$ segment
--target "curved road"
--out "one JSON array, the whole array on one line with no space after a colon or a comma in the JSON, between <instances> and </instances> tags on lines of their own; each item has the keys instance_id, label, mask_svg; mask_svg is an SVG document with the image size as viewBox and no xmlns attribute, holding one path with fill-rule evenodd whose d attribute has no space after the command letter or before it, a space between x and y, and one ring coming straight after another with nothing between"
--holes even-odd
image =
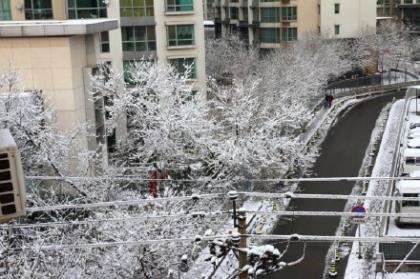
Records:
<instances>
[{"instance_id":1,"label":"curved road","mask_svg":"<svg viewBox=\"0 0 420 279\"><path fill-rule=\"evenodd\" d=\"M393 95L388 95L375 98L358 104L345 114L329 132L321 147L321 153L313 168L314 176L323 177L344 177L357 176L373 129L380 112L385 105L392 100ZM261 277L265 279L318 279L322 277L326 255L331 243L308 243L305 258L303 262L292 267L288 267L283 270ZM328 217L302 216L297 218L292 222L279 222L275 229L274 234L291 234L295 233L309 235L335 235L336 229L339 223L339 217ZM304 193L321 194L350 194L355 182L306 182L299 185L300 190ZM345 201L339 200L320 200L299 199L291 201L288 210L327 211L342 211L345 205ZM286 261L292 261L301 257L302 243L297 243L290 247L288 252L285 256ZM341 276L345 267L342 260L338 268Z\"/></svg>"}]
</instances>

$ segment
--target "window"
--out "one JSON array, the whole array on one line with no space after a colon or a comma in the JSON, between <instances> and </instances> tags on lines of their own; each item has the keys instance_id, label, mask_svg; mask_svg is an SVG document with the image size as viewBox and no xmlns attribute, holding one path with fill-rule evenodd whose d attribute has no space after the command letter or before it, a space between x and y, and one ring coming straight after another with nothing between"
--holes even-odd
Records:
<instances>
[{"instance_id":1,"label":"window","mask_svg":"<svg viewBox=\"0 0 420 279\"><path fill-rule=\"evenodd\" d=\"M121 29L122 35L123 51L152 51L156 50L155 26L136 26L134 27L122 27Z\"/></svg>"},{"instance_id":2,"label":"window","mask_svg":"<svg viewBox=\"0 0 420 279\"><path fill-rule=\"evenodd\" d=\"M192 25L171 25L167 26L168 38L168 46L177 46L194 45L194 25L190 24Z\"/></svg>"},{"instance_id":3,"label":"window","mask_svg":"<svg viewBox=\"0 0 420 279\"><path fill-rule=\"evenodd\" d=\"M121 17L135 17L150 16L154 16L154 5L153 0L120 0L120 11Z\"/></svg>"},{"instance_id":4,"label":"window","mask_svg":"<svg viewBox=\"0 0 420 279\"><path fill-rule=\"evenodd\" d=\"M334 31L335 35L339 35L340 33L340 25L334 25Z\"/></svg>"},{"instance_id":5,"label":"window","mask_svg":"<svg viewBox=\"0 0 420 279\"><path fill-rule=\"evenodd\" d=\"M109 53L110 51L110 45L109 36L109 32L101 32L100 35L100 49L102 53Z\"/></svg>"},{"instance_id":6,"label":"window","mask_svg":"<svg viewBox=\"0 0 420 279\"><path fill-rule=\"evenodd\" d=\"M195 58L180 58L178 59L170 59L169 62L180 74L187 74L186 72L189 68L190 70L190 71L187 76L187 78L194 79L196 78L196 67Z\"/></svg>"},{"instance_id":7,"label":"window","mask_svg":"<svg viewBox=\"0 0 420 279\"><path fill-rule=\"evenodd\" d=\"M193 11L193 0L166 0L166 11L169 12L176 12L189 11Z\"/></svg>"},{"instance_id":8,"label":"window","mask_svg":"<svg viewBox=\"0 0 420 279\"><path fill-rule=\"evenodd\" d=\"M271 23L280 22L280 8L261 8L260 10L261 18L261 22Z\"/></svg>"},{"instance_id":9,"label":"window","mask_svg":"<svg viewBox=\"0 0 420 279\"><path fill-rule=\"evenodd\" d=\"M263 43L280 43L280 38L279 33L280 35L280 29L278 28L261 28L260 31L260 41Z\"/></svg>"},{"instance_id":10,"label":"window","mask_svg":"<svg viewBox=\"0 0 420 279\"><path fill-rule=\"evenodd\" d=\"M408 198L419 198L419 201L402 201L402 205L403 207L414 206L416 207L420 205L420 199L418 194L416 193L405 193L401 196Z\"/></svg>"},{"instance_id":11,"label":"window","mask_svg":"<svg viewBox=\"0 0 420 279\"><path fill-rule=\"evenodd\" d=\"M10 0L0 0L0 20L11 20L11 13L10 4Z\"/></svg>"},{"instance_id":12,"label":"window","mask_svg":"<svg viewBox=\"0 0 420 279\"><path fill-rule=\"evenodd\" d=\"M103 0L68 0L68 19L79 19L100 18L107 18L107 8Z\"/></svg>"},{"instance_id":13,"label":"window","mask_svg":"<svg viewBox=\"0 0 420 279\"><path fill-rule=\"evenodd\" d=\"M230 19L237 20L239 17L238 12L239 14L238 8L233 8L235 7L231 8L230 9Z\"/></svg>"},{"instance_id":14,"label":"window","mask_svg":"<svg viewBox=\"0 0 420 279\"><path fill-rule=\"evenodd\" d=\"M297 39L297 28L284 28L282 31L282 41L288 42L291 41L296 41Z\"/></svg>"},{"instance_id":15,"label":"window","mask_svg":"<svg viewBox=\"0 0 420 279\"><path fill-rule=\"evenodd\" d=\"M29 20L48 19L53 19L51 0L25 0L24 5L25 3L25 19Z\"/></svg>"},{"instance_id":16,"label":"window","mask_svg":"<svg viewBox=\"0 0 420 279\"><path fill-rule=\"evenodd\" d=\"M334 3L334 12L335 14L339 14L340 12L340 4L336 3L335 5Z\"/></svg>"},{"instance_id":17,"label":"window","mask_svg":"<svg viewBox=\"0 0 420 279\"><path fill-rule=\"evenodd\" d=\"M297 7L285 7L281 9L281 19L284 20L297 20Z\"/></svg>"}]
</instances>

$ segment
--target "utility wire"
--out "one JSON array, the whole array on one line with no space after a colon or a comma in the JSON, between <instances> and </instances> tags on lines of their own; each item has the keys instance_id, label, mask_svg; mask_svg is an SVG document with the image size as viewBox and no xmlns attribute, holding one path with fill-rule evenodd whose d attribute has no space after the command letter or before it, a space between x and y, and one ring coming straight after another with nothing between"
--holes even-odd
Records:
<instances>
[{"instance_id":1,"label":"utility wire","mask_svg":"<svg viewBox=\"0 0 420 279\"><path fill-rule=\"evenodd\" d=\"M217 193L215 194L200 194L188 196L160 198L147 199L129 200L119 200L106 202L71 204L62 204L39 207L29 207L25 210L30 213L37 212L72 209L89 209L105 207L137 205L141 204L165 202L168 201L185 201L218 198L228 194L226 193ZM285 193L259 192L238 192L238 193L248 197L267 198L280 198L287 199L291 198L296 199L338 199L347 200L351 199L368 200L380 200L387 201L385 200L398 201L418 201L418 197L384 196L371 196L349 195L323 194L297 194L289 192Z\"/></svg>"},{"instance_id":2,"label":"utility wire","mask_svg":"<svg viewBox=\"0 0 420 279\"><path fill-rule=\"evenodd\" d=\"M74 226L96 224L104 223L108 223L115 222L113 223L129 222L145 220L154 219L180 218L185 217L201 217L212 216L225 215L231 213L227 211L217 211L215 212L193 212L188 214L184 213L183 214L161 215L154 215L138 216L128 217L112 218L96 219L92 219L69 221L46 222L44 223L22 224L4 224L0 225L0 229L23 229L34 228L51 227Z\"/></svg>"},{"instance_id":3,"label":"utility wire","mask_svg":"<svg viewBox=\"0 0 420 279\"><path fill-rule=\"evenodd\" d=\"M26 179L35 181L39 180L62 181L93 181L97 182L102 181L110 181L114 182L125 181L142 181L146 182L150 181L154 181L191 182L333 182L348 181L352 182L363 181L388 181L411 180L420 180L420 177L328 177L320 178L322 177L304 178L292 178L288 179L284 178L272 179L244 179L240 178L230 179L205 179L207 178L199 179L155 179L136 176L112 176L108 177L104 176L88 177L81 177L71 176L67 177L53 176L25 176Z\"/></svg>"},{"instance_id":4,"label":"utility wire","mask_svg":"<svg viewBox=\"0 0 420 279\"><path fill-rule=\"evenodd\" d=\"M57 210L76 209L89 209L102 207L121 206L125 206L142 204L163 202L170 201L184 201L206 199L210 199L219 197L226 194L220 193L215 194L210 194L196 195L176 197L158 198L149 199L127 200L128 201L121 200L105 202L90 203L76 204L65 204L53 205L42 207L30 207L25 210L30 213L34 212L51 211Z\"/></svg>"},{"instance_id":5,"label":"utility wire","mask_svg":"<svg viewBox=\"0 0 420 279\"><path fill-rule=\"evenodd\" d=\"M226 211L204 212L198 211L200 212L194 212L187 214L159 215L139 216L130 217L112 218L96 219L77 221L65 221L29 224L24 224L0 225L0 229L15 229L49 227L84 225L113 222L119 223L124 222L129 222L152 219L182 218L183 217L200 217L217 216L231 214L231 211ZM244 211L247 213L258 215L264 215L280 217L283 216L312 216L335 217L347 217L358 216L360 215L350 212L324 211L275 211L271 212L257 211ZM366 217L409 217L420 218L419 213L368 213L362 214Z\"/></svg>"},{"instance_id":6,"label":"utility wire","mask_svg":"<svg viewBox=\"0 0 420 279\"><path fill-rule=\"evenodd\" d=\"M370 200L376 200L407 201L417 201L420 199L417 197L413 197L391 196L374 196L352 195L326 194L305 194L288 192L284 193L257 192L237 192L240 194L251 197L270 198L282 198L305 199L338 199L347 200L351 199Z\"/></svg>"},{"instance_id":7,"label":"utility wire","mask_svg":"<svg viewBox=\"0 0 420 279\"><path fill-rule=\"evenodd\" d=\"M416 243L420 241L420 237L381 236L367 237L345 236L329 236L307 235L301 235L295 234L289 235L259 234L247 234L243 235L249 238L251 237L262 240L291 240L291 242L334 242L338 241L343 242L356 242L354 241L363 242L386 243L394 243L409 242ZM186 237L159 239L155 239L132 241L121 241L105 242L89 243L67 244L53 244L53 243L37 247L35 249L40 250L50 250L73 249L83 249L102 248L120 246L136 246L152 244L161 244L165 243L198 241L197 236L186 236ZM228 238L232 235L219 235L215 236L207 236L199 237L199 241L207 241L211 240ZM34 248L24 248L27 249L32 249Z\"/></svg>"}]
</instances>

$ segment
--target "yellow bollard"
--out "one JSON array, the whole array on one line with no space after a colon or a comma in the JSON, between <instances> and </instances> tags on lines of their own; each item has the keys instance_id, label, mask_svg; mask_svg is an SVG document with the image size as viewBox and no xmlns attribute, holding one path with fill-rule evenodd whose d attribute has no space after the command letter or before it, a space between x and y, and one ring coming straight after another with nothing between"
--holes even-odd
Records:
<instances>
[{"instance_id":1,"label":"yellow bollard","mask_svg":"<svg viewBox=\"0 0 420 279\"><path fill-rule=\"evenodd\" d=\"M329 277L334 278L338 275L337 269L336 268L336 264L334 259L332 259L330 263L330 265L328 271Z\"/></svg>"},{"instance_id":2,"label":"yellow bollard","mask_svg":"<svg viewBox=\"0 0 420 279\"><path fill-rule=\"evenodd\" d=\"M275 201L272 201L272 211L277 211L277 205Z\"/></svg>"},{"instance_id":3,"label":"yellow bollard","mask_svg":"<svg viewBox=\"0 0 420 279\"><path fill-rule=\"evenodd\" d=\"M336 262L340 261L341 258L340 253L339 247L336 247L335 250L335 260Z\"/></svg>"}]
</instances>

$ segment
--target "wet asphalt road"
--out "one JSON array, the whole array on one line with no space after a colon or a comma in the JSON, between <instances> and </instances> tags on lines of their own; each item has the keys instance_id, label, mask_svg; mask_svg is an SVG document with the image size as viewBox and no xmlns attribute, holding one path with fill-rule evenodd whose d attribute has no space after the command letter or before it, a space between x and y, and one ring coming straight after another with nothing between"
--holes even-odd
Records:
<instances>
[{"instance_id":1,"label":"wet asphalt road","mask_svg":"<svg viewBox=\"0 0 420 279\"><path fill-rule=\"evenodd\" d=\"M392 100L392 96L388 95L370 100L357 105L341 118L338 122L329 132L321 147L320 155L314 166L314 176L323 177L357 176L373 129L380 112L385 105ZM260 277L264 279L314 279L322 278L325 259L330 243L308 243L305 258L303 262L292 267L288 267L280 271ZM302 216L297 218L292 222L279 222L276 227L274 233L282 235L295 233L309 235L335 235L336 229L339 223L339 217L330 217ZM300 184L301 193L324 194L350 194L355 182L307 182ZM346 202L342 200L320 200L298 199L291 201L289 209L311 211L342 211ZM290 247L284 259L288 262L296 260L301 256L303 244L297 243ZM339 275L343 275L346 262L342 260L338 266Z\"/></svg>"}]
</instances>

